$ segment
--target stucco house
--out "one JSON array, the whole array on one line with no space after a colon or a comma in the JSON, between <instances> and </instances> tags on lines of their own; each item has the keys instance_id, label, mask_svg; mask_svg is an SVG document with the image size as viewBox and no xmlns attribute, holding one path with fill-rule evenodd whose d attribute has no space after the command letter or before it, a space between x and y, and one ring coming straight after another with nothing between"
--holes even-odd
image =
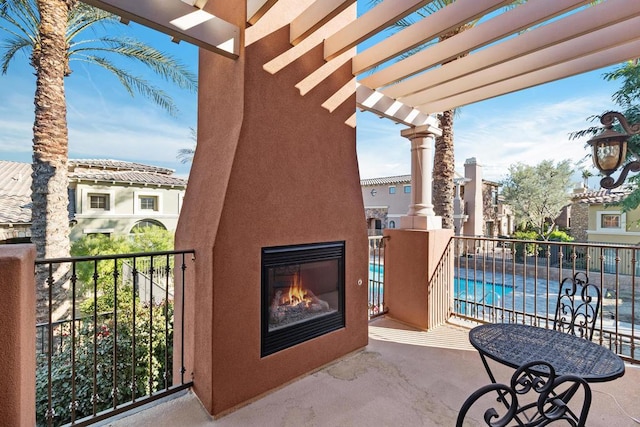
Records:
<instances>
[{"instance_id":1,"label":"stucco house","mask_svg":"<svg viewBox=\"0 0 640 427\"><path fill-rule=\"evenodd\" d=\"M629 189L623 188L611 190L592 190L580 188L576 190L572 196L572 203L563 211L568 219L567 224L572 236L579 242L637 245L640 241L640 208L629 212L624 212L618 204L630 193Z\"/></svg>"},{"instance_id":2,"label":"stucco house","mask_svg":"<svg viewBox=\"0 0 640 427\"><path fill-rule=\"evenodd\" d=\"M514 226L514 217L508 206L503 204L498 193L499 189L499 183L482 179L482 167L474 158L466 159L464 176L456 172L454 203L454 230L457 235L469 235L494 237L512 234ZM365 179L361 180L361 186L368 231L369 235L381 235L384 228L399 228L400 218L406 215L411 202L411 175L394 176Z\"/></svg>"},{"instance_id":3,"label":"stucco house","mask_svg":"<svg viewBox=\"0 0 640 427\"><path fill-rule=\"evenodd\" d=\"M73 241L90 234L121 235L129 234L139 227L156 226L171 230L175 230L187 183L186 179L173 176L173 170L144 164L115 160L93 159L69 160L69 211L71 227L70 238ZM0 243L28 242L30 237L31 207L30 203L31 165L27 163L0 161Z\"/></svg>"}]
</instances>

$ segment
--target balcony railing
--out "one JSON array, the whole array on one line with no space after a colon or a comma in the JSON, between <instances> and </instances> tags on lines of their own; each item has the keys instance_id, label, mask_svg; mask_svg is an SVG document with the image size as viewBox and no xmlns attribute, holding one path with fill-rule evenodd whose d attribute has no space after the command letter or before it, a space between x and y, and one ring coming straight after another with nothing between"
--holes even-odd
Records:
<instances>
[{"instance_id":1,"label":"balcony railing","mask_svg":"<svg viewBox=\"0 0 640 427\"><path fill-rule=\"evenodd\" d=\"M382 236L368 236L369 248L369 263L368 286L368 311L370 319L384 314L386 311L384 303L384 246L385 238Z\"/></svg>"},{"instance_id":2,"label":"balcony railing","mask_svg":"<svg viewBox=\"0 0 640 427\"><path fill-rule=\"evenodd\" d=\"M194 259L194 250L36 260L36 280L46 280L48 321L38 324L37 331L36 418L38 425L86 425L94 423L192 386L191 378L185 378L183 342L173 340L184 337L184 322L181 330L174 331L174 309L184 314L184 290L186 270ZM177 275L175 282L182 287L176 294L172 272ZM154 286L141 287L142 277ZM174 295L181 296L179 300L174 300Z\"/></svg>"},{"instance_id":3,"label":"balcony railing","mask_svg":"<svg viewBox=\"0 0 640 427\"><path fill-rule=\"evenodd\" d=\"M627 361L640 363L640 353L637 349L640 342L640 282L638 260L640 248L620 245L535 241L470 237L454 237L454 269L453 316L488 323L524 323L546 328L553 327L559 286L564 278L572 277L577 273L583 273L588 277L588 281L599 288L602 299L593 340L617 353Z\"/></svg>"},{"instance_id":4,"label":"balcony railing","mask_svg":"<svg viewBox=\"0 0 640 427\"><path fill-rule=\"evenodd\" d=\"M586 274L590 283L598 285L602 298L593 341L612 350L629 362L640 364L640 246L514 240L456 236L451 240L429 282L430 291L429 314L436 316L443 310L449 309L453 317L479 322L490 323L516 322L547 328L553 328L559 286L564 278L572 277L579 272ZM385 313L384 242L383 237L369 237L369 317L373 317ZM446 301L450 301L450 307L446 308Z\"/></svg>"}]
</instances>

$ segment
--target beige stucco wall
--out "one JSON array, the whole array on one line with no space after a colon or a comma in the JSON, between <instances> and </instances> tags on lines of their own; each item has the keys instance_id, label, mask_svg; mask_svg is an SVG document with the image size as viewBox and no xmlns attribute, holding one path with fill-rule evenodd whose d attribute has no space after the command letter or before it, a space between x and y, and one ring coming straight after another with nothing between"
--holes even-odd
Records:
<instances>
[{"instance_id":1,"label":"beige stucco wall","mask_svg":"<svg viewBox=\"0 0 640 427\"><path fill-rule=\"evenodd\" d=\"M132 227L139 221L147 219L152 219L163 224L167 230L175 230L177 226L180 208L184 194L184 188L168 188L137 185L78 183L74 186L76 190L76 223L72 228L70 234L71 241L76 240L87 234L101 232L98 230L111 230L112 235L126 235L130 233ZM89 194L110 194L111 204L109 211L91 209L89 203ZM157 211L139 209L139 199L141 195L157 196L159 208Z\"/></svg>"},{"instance_id":2,"label":"beige stucco wall","mask_svg":"<svg viewBox=\"0 0 640 427\"><path fill-rule=\"evenodd\" d=\"M411 193L404 193L404 186L410 183L396 183L398 184L362 186L362 196L365 207L369 209L386 209L387 218L383 228L389 227L389 221L395 221L395 228L399 228L400 217L405 216L408 212L411 201ZM396 190L396 194L389 194L389 188L395 186ZM372 190L376 190L373 196Z\"/></svg>"},{"instance_id":3,"label":"beige stucco wall","mask_svg":"<svg viewBox=\"0 0 640 427\"><path fill-rule=\"evenodd\" d=\"M600 204L591 204L589 208L588 231L587 229L588 242L594 242L618 244L640 244L640 209L624 213L625 219L623 222L624 228L620 230L603 229L599 225L599 213L621 213L621 207L613 206L607 206Z\"/></svg>"}]
</instances>

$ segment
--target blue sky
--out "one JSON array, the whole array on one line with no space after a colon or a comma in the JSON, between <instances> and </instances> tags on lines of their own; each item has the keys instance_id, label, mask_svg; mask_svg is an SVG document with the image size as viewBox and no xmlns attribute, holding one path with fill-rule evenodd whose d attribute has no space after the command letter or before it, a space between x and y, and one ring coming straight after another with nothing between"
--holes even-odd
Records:
<instances>
[{"instance_id":1,"label":"blue sky","mask_svg":"<svg viewBox=\"0 0 640 427\"><path fill-rule=\"evenodd\" d=\"M612 108L611 95L618 87L617 82L605 82L602 77L604 69L463 107L454 122L456 169L462 172L464 160L474 156L484 167L485 178L495 180L504 179L509 165L519 162L533 165L545 159L580 161L587 153L583 141L569 141L568 133L589 126L588 117ZM197 99L195 94L164 85L179 106L180 114L174 118L141 96L131 97L111 75L94 67L74 62L72 76L65 81L68 107L69 141L70 158L109 158L147 163L174 169L178 175L188 175L188 167L177 160L178 149L193 146L189 130L196 127ZM35 78L26 58L18 57L5 75L0 75L0 159L30 162ZM367 113L358 112L357 143L361 178L367 178L411 173L409 141L399 136L403 126ZM197 48L186 43L173 44L166 35L132 24L122 29L126 33L141 38L159 49L173 54L197 72ZM592 178L591 185L596 185L597 178ZM151 73L144 75L151 80Z\"/></svg>"}]
</instances>

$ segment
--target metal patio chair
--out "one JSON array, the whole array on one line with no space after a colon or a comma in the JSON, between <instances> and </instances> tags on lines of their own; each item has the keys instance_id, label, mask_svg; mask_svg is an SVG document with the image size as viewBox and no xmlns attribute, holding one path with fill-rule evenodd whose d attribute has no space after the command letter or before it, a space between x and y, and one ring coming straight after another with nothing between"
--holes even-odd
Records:
<instances>
[{"instance_id":1,"label":"metal patio chair","mask_svg":"<svg viewBox=\"0 0 640 427\"><path fill-rule=\"evenodd\" d=\"M468 397L461 408L456 421L456 427L462 427L471 408L475 406L476 410L472 412L477 417L481 415L486 425L503 427L508 425L525 427L542 426L564 421L571 426L584 427L591 404L591 390L586 380L574 375L556 376L553 366L545 362L538 361L525 364L516 370L512 377L509 385L494 383L482 387Z\"/></svg>"},{"instance_id":2,"label":"metal patio chair","mask_svg":"<svg viewBox=\"0 0 640 427\"><path fill-rule=\"evenodd\" d=\"M553 328L556 330L591 340L593 336L597 318L601 303L601 293L599 288L595 285L588 282L588 278L586 274L582 272L578 272L572 277L566 278L560 283Z\"/></svg>"}]
</instances>

